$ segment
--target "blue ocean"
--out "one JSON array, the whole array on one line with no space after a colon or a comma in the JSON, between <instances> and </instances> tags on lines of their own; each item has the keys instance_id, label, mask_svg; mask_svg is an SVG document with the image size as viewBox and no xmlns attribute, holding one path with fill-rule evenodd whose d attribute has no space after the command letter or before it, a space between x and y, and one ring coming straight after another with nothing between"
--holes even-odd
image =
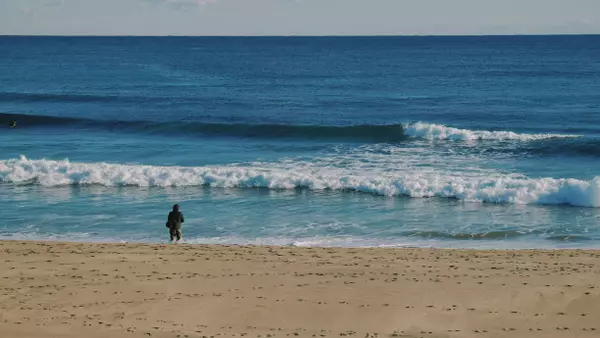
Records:
<instances>
[{"instance_id":1,"label":"blue ocean","mask_svg":"<svg viewBox=\"0 0 600 338\"><path fill-rule=\"evenodd\" d=\"M600 248L600 36L484 36L476 37L0 37L0 239L166 243L169 237L165 222L172 205L178 202L185 217L183 232L185 242L312 246L520 248Z\"/></svg>"}]
</instances>

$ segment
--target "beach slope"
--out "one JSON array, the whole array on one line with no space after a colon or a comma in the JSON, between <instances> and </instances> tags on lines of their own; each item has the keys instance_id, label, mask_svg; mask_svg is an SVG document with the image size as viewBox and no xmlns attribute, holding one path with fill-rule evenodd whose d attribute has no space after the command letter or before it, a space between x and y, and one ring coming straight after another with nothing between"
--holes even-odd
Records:
<instances>
[{"instance_id":1,"label":"beach slope","mask_svg":"<svg viewBox=\"0 0 600 338\"><path fill-rule=\"evenodd\" d=\"M17 337L255 337L543 337L600 337L600 251L582 251L489 251L421 249L370 249L179 245L106 244L0 241L0 336L4 338Z\"/></svg>"}]
</instances>

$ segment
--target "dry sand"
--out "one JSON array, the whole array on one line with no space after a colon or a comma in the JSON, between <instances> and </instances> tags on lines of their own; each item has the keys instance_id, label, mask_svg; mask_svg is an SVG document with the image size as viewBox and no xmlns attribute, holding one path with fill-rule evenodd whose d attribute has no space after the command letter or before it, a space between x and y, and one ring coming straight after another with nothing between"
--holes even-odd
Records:
<instances>
[{"instance_id":1,"label":"dry sand","mask_svg":"<svg viewBox=\"0 0 600 338\"><path fill-rule=\"evenodd\" d=\"M364 249L177 245L97 244L0 241L0 337L231 337L513 337L600 337L600 251L481 251L414 249Z\"/></svg>"}]
</instances>

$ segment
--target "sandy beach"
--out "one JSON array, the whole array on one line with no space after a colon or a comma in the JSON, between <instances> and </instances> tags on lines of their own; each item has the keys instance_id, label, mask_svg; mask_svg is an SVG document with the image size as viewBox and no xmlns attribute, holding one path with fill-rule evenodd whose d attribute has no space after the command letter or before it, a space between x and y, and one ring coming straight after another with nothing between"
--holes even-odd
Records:
<instances>
[{"instance_id":1,"label":"sandy beach","mask_svg":"<svg viewBox=\"0 0 600 338\"><path fill-rule=\"evenodd\" d=\"M174 245L106 244L0 241L0 337L19 337L275 337L578 337L600 337L600 251L493 251L414 249L371 249Z\"/></svg>"}]
</instances>

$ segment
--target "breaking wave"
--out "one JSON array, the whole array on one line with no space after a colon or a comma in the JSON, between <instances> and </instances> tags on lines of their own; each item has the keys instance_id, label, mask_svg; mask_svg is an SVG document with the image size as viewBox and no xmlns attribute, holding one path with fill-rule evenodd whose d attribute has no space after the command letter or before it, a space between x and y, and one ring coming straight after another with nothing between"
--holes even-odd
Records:
<instances>
[{"instance_id":1,"label":"breaking wave","mask_svg":"<svg viewBox=\"0 0 600 338\"><path fill-rule=\"evenodd\" d=\"M449 174L430 172L393 172L386 174L344 170L343 168L307 168L300 165L291 168L242 166L177 167L99 163L72 163L67 160L60 161L48 160L33 160L22 158L0 161L0 182L20 185L24 184L48 186L88 185L149 187L173 187L194 186L283 189L296 189L353 191L388 196L455 198L459 200L498 203L533 204L554 204L591 207L600 207L600 176L588 181L576 179L534 178L496 174L492 176L471 176L464 174Z\"/></svg>"},{"instance_id":2,"label":"breaking wave","mask_svg":"<svg viewBox=\"0 0 600 338\"><path fill-rule=\"evenodd\" d=\"M438 124L431 124L418 122L406 126L404 131L407 136L441 140L509 140L528 141L541 140L555 138L569 138L578 137L577 135L563 134L522 134L509 131L488 131L460 129Z\"/></svg>"},{"instance_id":3,"label":"breaking wave","mask_svg":"<svg viewBox=\"0 0 600 338\"><path fill-rule=\"evenodd\" d=\"M36 115L0 113L0 124L7 126L10 120L17 120L20 128L37 127L94 129L99 130L136 132L141 133L171 135L188 135L234 137L265 139L337 140L367 142L399 142L412 138L435 140L466 141L471 140L522 141L531 141L558 138L572 138L578 135L560 134L526 134L509 131L489 131L460 129L438 124L431 124L422 122L402 124L364 125L337 126L327 125L306 125L227 123L176 122L128 121L98 120L70 117L59 117Z\"/></svg>"}]
</instances>

